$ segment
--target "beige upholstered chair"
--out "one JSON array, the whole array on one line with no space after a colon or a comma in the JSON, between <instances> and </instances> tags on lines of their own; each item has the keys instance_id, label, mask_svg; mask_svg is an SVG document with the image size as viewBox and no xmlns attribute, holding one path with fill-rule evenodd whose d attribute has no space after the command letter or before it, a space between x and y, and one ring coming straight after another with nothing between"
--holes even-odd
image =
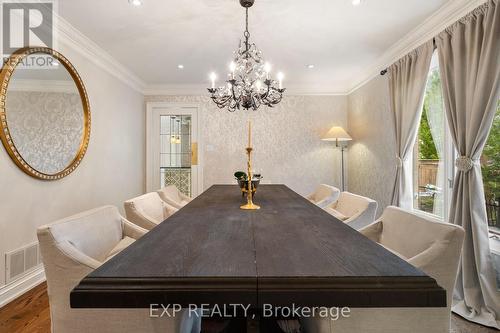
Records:
<instances>
[{"instance_id":1,"label":"beige upholstered chair","mask_svg":"<svg viewBox=\"0 0 500 333\"><path fill-rule=\"evenodd\" d=\"M324 208L330 205L335 202L339 198L340 194L340 190L338 188L325 184L321 184L316 188L315 192L305 197L313 203L322 208Z\"/></svg>"},{"instance_id":2,"label":"beige upholstered chair","mask_svg":"<svg viewBox=\"0 0 500 333\"><path fill-rule=\"evenodd\" d=\"M357 230L358 230L374 222L378 205L376 201L368 198L347 192L342 192L338 200L329 206L325 208L326 211L340 220Z\"/></svg>"},{"instance_id":3,"label":"beige upholstered chair","mask_svg":"<svg viewBox=\"0 0 500 333\"><path fill-rule=\"evenodd\" d=\"M70 292L83 278L137 239L144 235L147 231L133 224L121 217L116 208L112 206L107 206L82 213L39 228L37 232L47 280L52 329L52 333L82 333L95 332L118 333L154 332L173 333L181 332L188 333L198 333L200 329L200 321L195 315L187 319L187 311L175 318L150 318L148 309L70 309Z\"/></svg>"},{"instance_id":4,"label":"beige upholstered chair","mask_svg":"<svg viewBox=\"0 0 500 333\"><path fill-rule=\"evenodd\" d=\"M190 202L192 199L181 192L178 189L175 185L169 185L157 191L161 199L168 204L178 209L180 209Z\"/></svg>"},{"instance_id":5,"label":"beige upholstered chair","mask_svg":"<svg viewBox=\"0 0 500 333\"><path fill-rule=\"evenodd\" d=\"M462 227L452 224L444 223L430 217L425 217L405 211L396 207L388 207L378 221L360 230L365 236L385 247L435 279L440 286L446 290L447 296L447 308L383 308L351 309L351 314L349 318L341 318L336 321L326 318L302 319L306 332L323 333L346 333L359 332L382 333L448 333L450 328L450 320L452 297L458 271L463 242L465 233Z\"/></svg>"},{"instance_id":6,"label":"beige upholstered chair","mask_svg":"<svg viewBox=\"0 0 500 333\"><path fill-rule=\"evenodd\" d=\"M124 205L127 219L133 223L145 229L150 230L165 220L177 211L178 209L164 202L156 192L152 192L126 201Z\"/></svg>"}]
</instances>

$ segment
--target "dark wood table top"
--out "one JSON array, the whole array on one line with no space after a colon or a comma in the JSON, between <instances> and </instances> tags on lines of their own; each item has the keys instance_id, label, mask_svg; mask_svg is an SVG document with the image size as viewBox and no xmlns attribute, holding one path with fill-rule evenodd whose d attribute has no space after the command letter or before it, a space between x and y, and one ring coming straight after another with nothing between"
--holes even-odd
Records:
<instances>
[{"instance_id":1,"label":"dark wood table top","mask_svg":"<svg viewBox=\"0 0 500 333\"><path fill-rule=\"evenodd\" d=\"M433 279L324 211L283 185L261 185L254 201L262 207L259 211L245 211L238 208L244 201L237 185L214 185L182 209L116 256L83 279L71 294L71 306L75 308L134 308L147 307L151 304L251 304L257 308L265 304L284 306L293 304L305 306L397 307L446 307L446 292Z\"/></svg>"}]
</instances>

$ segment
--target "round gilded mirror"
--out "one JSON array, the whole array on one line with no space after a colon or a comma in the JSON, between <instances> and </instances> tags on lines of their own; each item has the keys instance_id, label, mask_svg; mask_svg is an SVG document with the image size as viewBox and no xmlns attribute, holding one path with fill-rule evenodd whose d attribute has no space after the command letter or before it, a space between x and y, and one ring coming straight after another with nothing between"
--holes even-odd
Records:
<instances>
[{"instance_id":1,"label":"round gilded mirror","mask_svg":"<svg viewBox=\"0 0 500 333\"><path fill-rule=\"evenodd\" d=\"M76 169L86 152L90 134L90 111L86 91L80 77L70 62L58 52L48 48L24 48L12 55L4 65L0 74L2 84L0 97L0 138L11 158L26 174L44 180L53 180L63 178Z\"/></svg>"}]
</instances>

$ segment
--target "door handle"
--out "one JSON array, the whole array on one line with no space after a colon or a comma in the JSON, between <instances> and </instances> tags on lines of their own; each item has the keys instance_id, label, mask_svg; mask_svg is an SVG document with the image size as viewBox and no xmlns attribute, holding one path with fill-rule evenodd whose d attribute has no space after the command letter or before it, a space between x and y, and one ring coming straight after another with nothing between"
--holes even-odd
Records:
<instances>
[{"instance_id":1,"label":"door handle","mask_svg":"<svg viewBox=\"0 0 500 333\"><path fill-rule=\"evenodd\" d=\"M198 144L197 142L193 142L191 145L191 165L198 165Z\"/></svg>"}]
</instances>

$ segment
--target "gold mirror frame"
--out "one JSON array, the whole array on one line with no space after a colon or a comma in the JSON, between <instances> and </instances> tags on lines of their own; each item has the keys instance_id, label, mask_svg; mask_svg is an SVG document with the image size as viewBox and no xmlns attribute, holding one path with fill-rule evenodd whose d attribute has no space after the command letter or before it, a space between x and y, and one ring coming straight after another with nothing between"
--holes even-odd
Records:
<instances>
[{"instance_id":1,"label":"gold mirror frame","mask_svg":"<svg viewBox=\"0 0 500 333\"><path fill-rule=\"evenodd\" d=\"M18 50L10 56L3 66L0 73L0 138L9 155L15 164L25 173L37 179L44 180L57 180L66 177L76 169L81 162L87 150L90 138L91 119L89 102L87 93L81 78L71 62L60 53L50 48L44 47L27 47ZM41 53L50 55L59 61L65 68L71 76L79 92L81 99L84 115L84 131L77 154L69 165L63 170L54 174L48 174L38 171L26 162L16 148L9 131L7 120L6 107L6 99L9 82L18 64L25 58L36 53Z\"/></svg>"}]
</instances>

